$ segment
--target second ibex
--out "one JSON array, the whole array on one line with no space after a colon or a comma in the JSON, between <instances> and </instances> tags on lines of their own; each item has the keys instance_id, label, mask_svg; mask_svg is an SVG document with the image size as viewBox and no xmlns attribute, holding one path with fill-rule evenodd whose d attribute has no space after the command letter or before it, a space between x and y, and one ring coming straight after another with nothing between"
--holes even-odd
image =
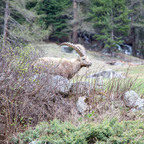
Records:
<instances>
[{"instance_id":1,"label":"second ibex","mask_svg":"<svg viewBox=\"0 0 144 144\"><path fill-rule=\"evenodd\" d=\"M44 57L40 58L35 62L32 64L33 68L36 68L38 70L49 70L49 73L55 75L59 75L64 77L68 79L70 79L83 67L88 67L92 65L92 64L87 55L86 56L86 52L84 46L83 46L79 44L74 44L67 42L65 42L61 44L61 46L65 45L71 47L79 54L78 58L73 59L69 60L65 58L60 58L48 57Z\"/></svg>"}]
</instances>

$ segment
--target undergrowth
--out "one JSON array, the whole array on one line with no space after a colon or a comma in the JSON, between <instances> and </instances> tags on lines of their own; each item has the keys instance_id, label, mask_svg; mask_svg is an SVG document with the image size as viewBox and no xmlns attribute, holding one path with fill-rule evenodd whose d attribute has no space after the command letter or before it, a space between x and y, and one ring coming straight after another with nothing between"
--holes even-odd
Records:
<instances>
[{"instance_id":1,"label":"undergrowth","mask_svg":"<svg viewBox=\"0 0 144 144\"><path fill-rule=\"evenodd\" d=\"M55 144L59 143L60 144L83 144L87 143L91 144L96 143L114 143L118 144L129 143L140 143L144 141L142 134L143 130L143 126L141 128L142 123L137 121L119 122L115 120L105 121L101 124L94 124L94 123L99 123L106 118L110 119L113 117L117 117L119 121L126 120L133 120L142 119L143 113L136 114L132 115L129 110L131 109L126 106L123 97L126 92L136 87L135 86L135 79L114 79L108 80L107 85L103 79L102 81L102 85L98 85L98 78L92 79L87 79L87 76L91 73L87 73L82 76L74 78L71 82L77 84L74 89L75 93L70 97L70 90L68 95L65 96L59 93L57 93L55 87L52 87L52 83L48 81L50 78L49 71L42 73L35 73L32 69L31 65L38 56L33 52L33 48L30 46L14 47L9 42L4 49L0 46L0 85L0 116L4 118L0 121L5 127L3 133L7 142L9 137L14 134L18 134L10 140L14 144L20 143L21 144L26 144L32 141L37 141L37 143L42 143L49 142ZM76 102L78 98L83 96L87 96L89 109L84 115L80 115L76 107ZM36 129L30 129L22 133L17 133L26 130L29 126L32 127L36 126ZM52 120L49 124L41 121L49 121ZM65 121L70 121L73 123L67 122L61 122L58 120ZM81 124L84 120L85 124ZM134 128L130 128L133 126L134 124Z\"/></svg>"},{"instance_id":2,"label":"undergrowth","mask_svg":"<svg viewBox=\"0 0 144 144\"><path fill-rule=\"evenodd\" d=\"M68 122L59 122L61 121L55 119L49 123L47 122L42 122L38 125L37 125L35 129L29 129L23 133L20 133L15 136L11 138L11 143L14 144L26 144L35 141L36 144L43 144L47 143L56 144L96 144L125 144L143 144L144 142L144 126L142 122L140 121L124 121L120 122L115 118L114 118L109 121L108 120L104 120L101 124L89 123L82 124L78 126L74 126L72 123Z\"/></svg>"}]
</instances>

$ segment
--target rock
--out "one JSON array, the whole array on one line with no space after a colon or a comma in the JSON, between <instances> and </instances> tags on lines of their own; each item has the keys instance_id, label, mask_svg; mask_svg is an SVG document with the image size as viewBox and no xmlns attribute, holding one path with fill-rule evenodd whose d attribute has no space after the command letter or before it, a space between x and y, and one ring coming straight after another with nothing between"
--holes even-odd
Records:
<instances>
[{"instance_id":1,"label":"rock","mask_svg":"<svg viewBox=\"0 0 144 144\"><path fill-rule=\"evenodd\" d=\"M84 114L84 111L85 113L88 109L88 106L86 102L88 99L89 98L83 97L79 97L77 103L76 102L77 109L80 114Z\"/></svg>"},{"instance_id":2,"label":"rock","mask_svg":"<svg viewBox=\"0 0 144 144\"><path fill-rule=\"evenodd\" d=\"M73 53L73 49L67 46L61 46L61 48L62 52L69 53Z\"/></svg>"},{"instance_id":3,"label":"rock","mask_svg":"<svg viewBox=\"0 0 144 144\"><path fill-rule=\"evenodd\" d=\"M94 87L91 83L87 82L75 82L77 83L72 83L71 89L70 90L73 95L78 95L76 94L83 95L88 95L89 97L90 93L94 90Z\"/></svg>"},{"instance_id":4,"label":"rock","mask_svg":"<svg viewBox=\"0 0 144 144\"><path fill-rule=\"evenodd\" d=\"M115 61L107 61L106 64L113 65L117 62Z\"/></svg>"},{"instance_id":5,"label":"rock","mask_svg":"<svg viewBox=\"0 0 144 144\"><path fill-rule=\"evenodd\" d=\"M88 82L95 84L95 86L103 86L103 77L101 76L97 77L92 77L88 78L91 80Z\"/></svg>"},{"instance_id":6,"label":"rock","mask_svg":"<svg viewBox=\"0 0 144 144\"><path fill-rule=\"evenodd\" d=\"M106 63L106 64L119 66L124 65L126 63L123 61L109 61L107 62Z\"/></svg>"},{"instance_id":7,"label":"rock","mask_svg":"<svg viewBox=\"0 0 144 144\"><path fill-rule=\"evenodd\" d=\"M107 62L106 63L106 64L119 66L127 64L123 61L109 61Z\"/></svg>"},{"instance_id":8,"label":"rock","mask_svg":"<svg viewBox=\"0 0 144 144\"><path fill-rule=\"evenodd\" d=\"M52 76L49 80L49 84L52 89L56 91L55 92L66 95L68 95L69 92L72 85L70 81L67 79L61 76L57 75L56 76Z\"/></svg>"},{"instance_id":9,"label":"rock","mask_svg":"<svg viewBox=\"0 0 144 144\"><path fill-rule=\"evenodd\" d=\"M27 87L27 91L26 92L28 93L36 87L37 87L37 83L39 83L40 85L44 85L43 86L40 91L46 93L59 93L64 95L68 95L69 92L71 87L71 82L67 79L61 76L57 75L49 75L49 76L45 73L41 73L43 74L37 74L32 77L29 83L30 83L28 89Z\"/></svg>"},{"instance_id":10,"label":"rock","mask_svg":"<svg viewBox=\"0 0 144 144\"><path fill-rule=\"evenodd\" d=\"M48 77L48 79L45 84L42 88L41 91L45 92L46 93L51 93L49 92L55 93L59 93L64 95L68 95L69 92L71 87L71 82L67 79L61 76L58 75L54 76L52 75Z\"/></svg>"},{"instance_id":11,"label":"rock","mask_svg":"<svg viewBox=\"0 0 144 144\"><path fill-rule=\"evenodd\" d=\"M39 144L35 141L33 141L28 144Z\"/></svg>"},{"instance_id":12,"label":"rock","mask_svg":"<svg viewBox=\"0 0 144 144\"><path fill-rule=\"evenodd\" d=\"M123 72L114 72L113 77L114 78L124 79L125 77L123 74Z\"/></svg>"},{"instance_id":13,"label":"rock","mask_svg":"<svg viewBox=\"0 0 144 144\"><path fill-rule=\"evenodd\" d=\"M98 72L94 74L92 74L89 76L87 77L90 78L98 77L102 76L104 78L110 78L108 79L117 78L123 79L126 77L122 75L122 72L116 72L110 69L106 69L108 70Z\"/></svg>"},{"instance_id":14,"label":"rock","mask_svg":"<svg viewBox=\"0 0 144 144\"><path fill-rule=\"evenodd\" d=\"M33 141L28 144L37 144L41 143L37 141ZM44 143L47 144L51 144L53 143L47 142Z\"/></svg>"},{"instance_id":15,"label":"rock","mask_svg":"<svg viewBox=\"0 0 144 144\"><path fill-rule=\"evenodd\" d=\"M120 61L117 61L117 63L116 61L114 65L119 66L124 65L124 63Z\"/></svg>"},{"instance_id":16,"label":"rock","mask_svg":"<svg viewBox=\"0 0 144 144\"><path fill-rule=\"evenodd\" d=\"M129 91L127 91L124 95L124 99L126 103L126 107L127 105L129 107L134 109L132 110L144 110L144 99L141 99L135 91L131 90Z\"/></svg>"}]
</instances>

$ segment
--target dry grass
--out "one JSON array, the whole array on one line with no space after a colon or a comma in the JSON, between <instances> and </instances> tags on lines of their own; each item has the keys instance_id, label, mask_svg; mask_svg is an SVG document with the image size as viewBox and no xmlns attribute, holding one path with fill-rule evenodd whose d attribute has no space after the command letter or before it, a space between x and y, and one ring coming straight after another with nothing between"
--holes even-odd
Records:
<instances>
[{"instance_id":1,"label":"dry grass","mask_svg":"<svg viewBox=\"0 0 144 144\"><path fill-rule=\"evenodd\" d=\"M92 51L88 51L87 49L87 54L89 58L92 62L92 66L88 68L82 68L72 80L76 81L75 80L77 76L88 75L92 73L95 73L102 70L111 69L115 71L121 71L125 73L129 73L126 75L130 78L136 78L137 76L137 81L135 85L133 87L143 98L144 96L144 75L144 66L142 65L131 65L129 64L135 63L144 62L144 60L131 56L122 54L121 53L119 57L114 58L103 55L100 53ZM58 57L70 59L77 57L77 54L67 53L62 52L60 46L54 43L45 44L47 43L43 43L41 44L37 44L35 45L41 53L41 56L56 57ZM109 61L125 61L124 65L118 66L120 65L110 65L106 63Z\"/></svg>"},{"instance_id":2,"label":"dry grass","mask_svg":"<svg viewBox=\"0 0 144 144\"><path fill-rule=\"evenodd\" d=\"M127 109L124 105L124 101L119 101L123 96L124 93L128 90L133 89L141 95L142 98L144 95L144 86L143 82L144 78L144 67L141 65L136 65L138 66L132 65L130 67L129 63L136 62L142 62L142 60L134 57L121 54L121 58L113 58L106 56L105 56L100 53L91 51L87 51L87 54L89 58L92 62L92 66L88 69L86 68L82 68L76 76L72 79L74 82L79 81L85 81L85 74L87 74L107 69L111 69L117 71L123 71L128 74L127 75L128 80L126 79L121 81L117 80L114 82L111 80L106 80L106 83L112 83L112 87L107 90L107 92L102 93L106 95L108 97L97 102L97 104L92 101L91 105L92 104L95 108L96 106L96 111L95 115L100 116L96 118L99 122L106 117L110 117L117 116L122 120L123 119L133 119L134 116L136 120L138 117L129 112L129 114L127 113ZM59 46L55 44L51 43L53 44L40 44L36 46L43 49L43 56L56 57L64 57L70 59L76 57L78 57L74 54L66 53L62 52ZM125 64L120 66L116 66L110 65L105 62L110 61L123 61L121 60L125 60ZM111 101L113 93L117 94L114 102L112 101ZM92 97L92 98L97 97L97 93L95 93ZM113 105L117 105L117 108L114 108ZM117 88L115 87L117 84Z\"/></svg>"},{"instance_id":3,"label":"dry grass","mask_svg":"<svg viewBox=\"0 0 144 144\"><path fill-rule=\"evenodd\" d=\"M130 79L136 79L136 80L131 88L137 92L138 92L141 97L144 97L144 66L142 65L128 65L134 62L135 63L142 62L144 61L140 59L135 57L122 54L121 54L119 58L114 58L102 55L101 53L96 52L87 50L87 54L89 58L92 62L92 66L89 68L82 68L74 78L71 80L75 81L73 82L81 80L84 81L86 80L84 76L84 75L88 75L91 73L95 73L99 71L107 69L111 69L117 71L122 71L125 73L127 73L127 77ZM40 44L36 45L38 48L42 49L43 52L43 56L56 57L64 57L69 59L77 57L78 56L74 54L66 53L62 52L59 46L59 45L52 43L48 44ZM120 66L116 65L117 66L107 64L106 62L109 61L124 61L125 59L125 64ZM80 76L79 80L76 78ZM106 82L110 80L105 80Z\"/></svg>"}]
</instances>

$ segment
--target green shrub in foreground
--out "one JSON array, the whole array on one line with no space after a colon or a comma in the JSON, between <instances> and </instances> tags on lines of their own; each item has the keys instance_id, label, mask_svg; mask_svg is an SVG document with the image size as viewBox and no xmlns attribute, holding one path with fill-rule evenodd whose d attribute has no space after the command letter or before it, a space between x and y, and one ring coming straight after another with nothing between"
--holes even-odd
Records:
<instances>
[{"instance_id":1,"label":"green shrub in foreground","mask_svg":"<svg viewBox=\"0 0 144 144\"><path fill-rule=\"evenodd\" d=\"M48 142L52 144L94 144L92 143L99 144L110 144L108 143L117 144L144 144L144 125L142 122L138 121L127 121L119 122L115 119L110 120L112 121L108 121L106 120L101 123L103 124L99 124L89 123L83 124L77 127L73 125L69 122L61 122L58 120L54 120L49 123L45 122L43 122L36 126L35 130L30 129L22 133L17 134L17 136L12 138L11 141L14 144L25 144L34 141L38 144L43 144L46 142Z\"/></svg>"}]
</instances>

